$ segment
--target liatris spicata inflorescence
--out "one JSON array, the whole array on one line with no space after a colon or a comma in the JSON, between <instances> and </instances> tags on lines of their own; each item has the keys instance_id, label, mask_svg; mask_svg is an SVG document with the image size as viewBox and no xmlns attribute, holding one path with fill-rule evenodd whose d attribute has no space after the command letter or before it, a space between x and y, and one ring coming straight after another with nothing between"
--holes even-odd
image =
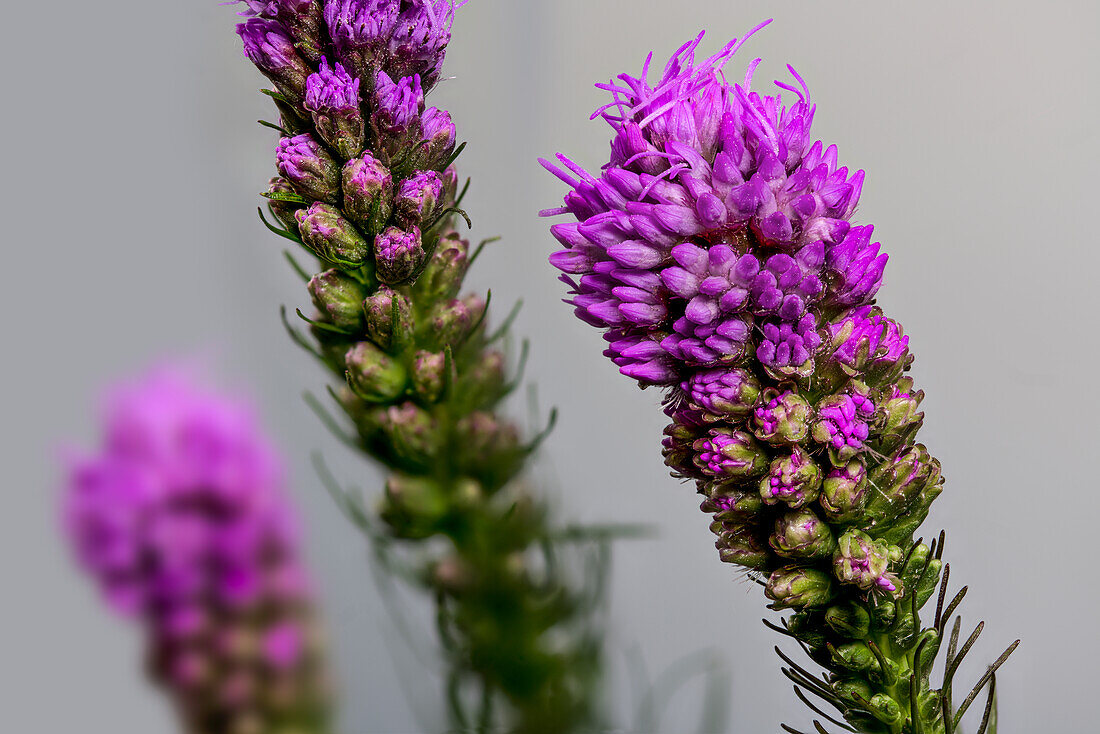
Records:
<instances>
[{"instance_id":1,"label":"liatris spicata inflorescence","mask_svg":"<svg viewBox=\"0 0 1100 734\"><path fill-rule=\"evenodd\" d=\"M275 453L244 404L198 387L178 372L161 371L112 393L106 409L103 447L98 454L74 462L63 498L63 525L80 563L97 582L113 610L139 620L147 630L149 672L173 698L188 734L320 734L328 731L328 687L308 576L301 561L298 523L282 487L282 469Z\"/></svg>"},{"instance_id":2,"label":"liatris spicata inflorescence","mask_svg":"<svg viewBox=\"0 0 1100 734\"><path fill-rule=\"evenodd\" d=\"M551 227L564 249L550 257L570 290L577 317L604 330L608 356L628 378L667 390L664 459L675 475L696 481L722 560L747 568L777 610L794 610L779 631L794 637L829 674L818 678L784 656L800 696L811 693L834 706L853 729L863 732L950 733L986 682L991 686L985 721L990 720L994 667L956 709L951 698L951 679L980 629L959 649L959 619L945 641L946 627L964 592L945 605L948 569L941 567L943 536L928 545L912 538L943 486L939 463L915 438L924 416L918 409L923 395L905 374L912 360L906 335L874 303L887 259L868 227L851 224L865 176L839 165L836 147L813 141L810 130L815 110L802 79L791 70L797 86L776 82L794 101L751 91L754 60L741 83L729 83L721 70L745 40L730 42L714 56L697 62L700 36L677 50L654 86L647 81L651 56L638 79L627 74L600 86L613 99L596 113L614 128L610 160L595 177L564 156L543 165L571 188L562 207L545 215L571 214L578 221ZM940 689L929 683L933 661L942 643L947 645L946 676ZM917 613L939 591L932 624L922 624Z\"/></svg>"},{"instance_id":3,"label":"liatris spicata inflorescence","mask_svg":"<svg viewBox=\"0 0 1100 734\"><path fill-rule=\"evenodd\" d=\"M595 597L571 587L551 554L551 530L545 506L514 482L538 441L523 441L517 426L497 413L497 405L517 383L507 379L504 354L495 346L508 329L486 330L487 299L461 293L466 272L479 253L454 229L460 200L453 162L460 149L449 113L424 101L438 80L457 4L447 0L247 0L246 21L237 26L247 56L271 82L280 116L276 163L278 174L265 195L280 226L267 226L316 258L314 275L298 265L317 311L308 321L312 339L290 329L344 383L333 395L356 429L349 442L392 470L377 518L344 492L336 495L351 515L383 547L418 548L430 558L415 579L436 601L440 641L446 648L450 667L448 688L452 726L554 732L568 730L589 718L599 649L592 613ZM466 713L474 686L480 703L476 719ZM535 563L530 554L547 553Z\"/></svg>"}]
</instances>

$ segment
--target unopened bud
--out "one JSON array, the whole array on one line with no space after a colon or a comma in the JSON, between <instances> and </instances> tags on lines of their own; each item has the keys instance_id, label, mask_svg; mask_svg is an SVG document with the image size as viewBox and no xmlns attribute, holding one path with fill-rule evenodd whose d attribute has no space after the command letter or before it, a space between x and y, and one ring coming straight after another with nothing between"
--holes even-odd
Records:
<instances>
[{"instance_id":1,"label":"unopened bud","mask_svg":"<svg viewBox=\"0 0 1100 734\"><path fill-rule=\"evenodd\" d=\"M419 228L412 227L410 231L404 231L394 227L389 227L375 238L374 247L376 271L379 280L390 285L401 283L413 275L424 256Z\"/></svg>"},{"instance_id":2,"label":"unopened bud","mask_svg":"<svg viewBox=\"0 0 1100 734\"><path fill-rule=\"evenodd\" d=\"M421 227L432 224L435 216L442 202L443 188L443 179L437 171L418 171L411 177L403 181L397 190L395 201L395 212L398 224L405 229Z\"/></svg>"},{"instance_id":3,"label":"unopened bud","mask_svg":"<svg viewBox=\"0 0 1100 734\"><path fill-rule=\"evenodd\" d=\"M441 393L444 385L444 374L446 363L445 354L421 351L415 355L413 362L412 382L414 389L419 397L426 402L435 402Z\"/></svg>"},{"instance_id":4,"label":"unopened bud","mask_svg":"<svg viewBox=\"0 0 1100 734\"><path fill-rule=\"evenodd\" d=\"M437 421L425 410L411 402L406 402L398 406L392 406L387 410L382 428L394 453L410 465L422 468L433 466L444 439Z\"/></svg>"},{"instance_id":5,"label":"unopened bud","mask_svg":"<svg viewBox=\"0 0 1100 734\"><path fill-rule=\"evenodd\" d=\"M711 526L718 537L715 543L722 562L733 563L755 569L762 569L767 566L770 556L764 534L758 526L746 523L714 523L717 527Z\"/></svg>"},{"instance_id":6,"label":"unopened bud","mask_svg":"<svg viewBox=\"0 0 1100 734\"><path fill-rule=\"evenodd\" d=\"M833 631L842 636L853 639L864 639L870 632L870 615L863 605L854 601L849 601L832 606L826 611L825 622Z\"/></svg>"},{"instance_id":7,"label":"unopened bud","mask_svg":"<svg viewBox=\"0 0 1100 734\"><path fill-rule=\"evenodd\" d=\"M878 588L895 597L902 596L901 580L891 573L887 573L890 559L890 547L884 539L872 540L867 534L854 528L844 533L839 539L833 561L835 575L843 583L852 584L864 590Z\"/></svg>"},{"instance_id":8,"label":"unopened bud","mask_svg":"<svg viewBox=\"0 0 1100 734\"><path fill-rule=\"evenodd\" d=\"M245 54L288 100L293 105L299 104L303 98L307 78L311 72L309 65L299 54L293 39L280 22L266 18L252 18L237 25L237 32L242 40Z\"/></svg>"},{"instance_id":9,"label":"unopened bud","mask_svg":"<svg viewBox=\"0 0 1100 734\"><path fill-rule=\"evenodd\" d=\"M770 607L777 610L789 608L795 609L822 606L828 603L834 596L832 578L822 571L796 566L786 566L775 571L770 575L764 594L774 602Z\"/></svg>"},{"instance_id":10,"label":"unopened bud","mask_svg":"<svg viewBox=\"0 0 1100 734\"><path fill-rule=\"evenodd\" d=\"M832 469L824 479L820 499L820 503L827 517L834 522L852 522L860 516L868 499L870 488L865 467L859 459L853 459L842 467Z\"/></svg>"},{"instance_id":11,"label":"unopened bud","mask_svg":"<svg viewBox=\"0 0 1100 734\"><path fill-rule=\"evenodd\" d=\"M824 397L815 407L816 417L812 429L812 435L815 441L827 447L834 464L843 463L864 450L870 431L869 422L874 418L875 406L869 396L869 389L861 383L853 381L842 393Z\"/></svg>"},{"instance_id":12,"label":"unopened bud","mask_svg":"<svg viewBox=\"0 0 1100 734\"><path fill-rule=\"evenodd\" d=\"M727 428L711 429L709 436L695 440L692 446L695 453L693 459L694 463L705 475L715 477L746 477L760 474L767 468L767 455L759 446L751 435L745 432Z\"/></svg>"},{"instance_id":13,"label":"unopened bud","mask_svg":"<svg viewBox=\"0 0 1100 734\"><path fill-rule=\"evenodd\" d=\"M866 507L866 515L880 524L886 524L908 512L921 498L922 491L927 486L936 484L940 475L940 462L931 456L922 444L917 444L875 468L869 475L870 482L877 490L870 499Z\"/></svg>"},{"instance_id":14,"label":"unopened bud","mask_svg":"<svg viewBox=\"0 0 1100 734\"><path fill-rule=\"evenodd\" d=\"M312 276L308 286L313 302L325 321L346 332L356 332L364 325L364 315L362 305L364 294L363 286L359 281L338 269L331 269Z\"/></svg>"},{"instance_id":15,"label":"unopened bud","mask_svg":"<svg viewBox=\"0 0 1100 734\"><path fill-rule=\"evenodd\" d=\"M801 507L817 498L822 485L822 472L810 455L797 445L788 456L780 457L771 462L768 474L760 482L760 495L764 502L771 505L783 502L794 508Z\"/></svg>"},{"instance_id":16,"label":"unopened bud","mask_svg":"<svg viewBox=\"0 0 1100 734\"><path fill-rule=\"evenodd\" d=\"M856 672L865 672L876 671L879 667L876 657L868 645L863 642L852 642L833 646L830 651L832 660L838 666Z\"/></svg>"},{"instance_id":17,"label":"unopened bud","mask_svg":"<svg viewBox=\"0 0 1100 734\"><path fill-rule=\"evenodd\" d=\"M860 376L863 381L876 386L888 382L895 381L902 371L912 361L908 351L908 340L897 323L885 317L877 307L863 306L851 310L838 320L827 325L832 350L831 361L851 376Z\"/></svg>"},{"instance_id":18,"label":"unopened bud","mask_svg":"<svg viewBox=\"0 0 1100 734\"><path fill-rule=\"evenodd\" d=\"M468 253L469 243L452 230L441 235L434 254L421 275L417 280L415 288L430 302L447 301L456 297L460 290L468 267Z\"/></svg>"},{"instance_id":19,"label":"unopened bud","mask_svg":"<svg viewBox=\"0 0 1100 734\"><path fill-rule=\"evenodd\" d=\"M340 166L324 148L307 133L291 137L284 137L280 139L277 150L276 161L279 172L294 188L299 194L308 199L334 204L338 202L340 187Z\"/></svg>"},{"instance_id":20,"label":"unopened bud","mask_svg":"<svg viewBox=\"0 0 1100 734\"><path fill-rule=\"evenodd\" d=\"M347 162L342 170L344 207L349 217L361 226L369 235L376 235L382 231L392 212L393 200L393 182L391 173L381 162L368 152Z\"/></svg>"},{"instance_id":21,"label":"unopened bud","mask_svg":"<svg viewBox=\"0 0 1100 734\"><path fill-rule=\"evenodd\" d=\"M751 413L759 400L761 388L757 379L749 372L740 368L715 368L694 373L690 379L681 383L681 387L690 397L692 403L702 411L704 420L725 420L729 417L743 417Z\"/></svg>"},{"instance_id":22,"label":"unopened bud","mask_svg":"<svg viewBox=\"0 0 1100 734\"><path fill-rule=\"evenodd\" d=\"M365 127L360 108L359 88L360 80L349 75L340 63L330 67L326 59L321 58L319 71L308 77L303 107L311 114L316 129L321 139L337 152L341 159L346 160L357 155L362 151L365 140Z\"/></svg>"},{"instance_id":23,"label":"unopened bud","mask_svg":"<svg viewBox=\"0 0 1100 734\"><path fill-rule=\"evenodd\" d=\"M483 467L492 466L503 470L502 474L509 475L519 455L520 439L518 429L510 422L485 411L474 411L458 421L455 427L457 445L462 446L463 461L470 467Z\"/></svg>"},{"instance_id":24,"label":"unopened bud","mask_svg":"<svg viewBox=\"0 0 1100 734\"><path fill-rule=\"evenodd\" d=\"M298 226L295 213L304 206L295 202L282 201L277 198L271 198L268 202L268 206L273 215L292 233L297 232ZM272 177L269 182L268 193L278 196L298 193L288 181L281 177Z\"/></svg>"},{"instance_id":25,"label":"unopened bud","mask_svg":"<svg viewBox=\"0 0 1100 734\"><path fill-rule=\"evenodd\" d=\"M775 530L769 539L769 544L776 553L784 558L799 559L810 559L831 555L836 546L836 541L829 526L823 522L808 508L786 512L775 522Z\"/></svg>"},{"instance_id":26,"label":"unopened bud","mask_svg":"<svg viewBox=\"0 0 1100 734\"><path fill-rule=\"evenodd\" d=\"M474 318L470 310L464 301L456 299L439 305L430 317L431 328L434 341L439 347L448 346L457 346L468 334Z\"/></svg>"},{"instance_id":27,"label":"unopened bud","mask_svg":"<svg viewBox=\"0 0 1100 734\"><path fill-rule=\"evenodd\" d=\"M422 129L421 114L424 110L424 96L419 77L415 76L399 78L396 82L384 71L378 71L374 84L371 124L374 135L373 139L382 145L376 153L382 154L387 162L396 163L407 157L413 147L419 145Z\"/></svg>"},{"instance_id":28,"label":"unopened bud","mask_svg":"<svg viewBox=\"0 0 1100 734\"><path fill-rule=\"evenodd\" d=\"M322 259L344 268L358 268L368 260L370 255L370 244L342 214L337 208L321 202L316 202L307 209L297 210L296 217L303 244L316 255Z\"/></svg>"},{"instance_id":29,"label":"unopened bud","mask_svg":"<svg viewBox=\"0 0 1100 734\"><path fill-rule=\"evenodd\" d=\"M359 397L369 402L389 402L403 393L408 379L405 368L401 363L388 355L371 342L364 341L356 344L348 351L345 358L348 384Z\"/></svg>"},{"instance_id":30,"label":"unopened bud","mask_svg":"<svg viewBox=\"0 0 1100 734\"><path fill-rule=\"evenodd\" d=\"M924 395L923 391L913 389L913 380L907 377L886 389L886 399L881 400L878 411L880 426L876 436L876 447L882 452L891 452L911 441L923 422L924 414L918 410Z\"/></svg>"},{"instance_id":31,"label":"unopened bud","mask_svg":"<svg viewBox=\"0 0 1100 734\"><path fill-rule=\"evenodd\" d=\"M422 123L422 141L416 167L423 169L437 170L445 164L454 152L456 140L456 129L447 111L433 107L425 110L421 117Z\"/></svg>"},{"instance_id":32,"label":"unopened bud","mask_svg":"<svg viewBox=\"0 0 1100 734\"><path fill-rule=\"evenodd\" d=\"M495 403L506 390L505 357L501 352L494 350L483 351L475 363L468 368L463 378L464 403L476 407L481 407Z\"/></svg>"},{"instance_id":33,"label":"unopened bud","mask_svg":"<svg viewBox=\"0 0 1100 734\"><path fill-rule=\"evenodd\" d=\"M785 443L798 444L806 439L812 417L812 408L805 399L796 393L789 390L781 392L770 387L761 397L763 404L754 410L754 433L760 440L776 445Z\"/></svg>"},{"instance_id":34,"label":"unopened bud","mask_svg":"<svg viewBox=\"0 0 1100 734\"><path fill-rule=\"evenodd\" d=\"M434 533L440 520L447 515L449 509L447 496L443 488L436 480L425 477L417 477L395 474L386 481L384 502L380 512L382 519L392 528L396 535L407 538L426 537Z\"/></svg>"},{"instance_id":35,"label":"unopened bud","mask_svg":"<svg viewBox=\"0 0 1100 734\"><path fill-rule=\"evenodd\" d=\"M759 493L721 482L713 482L707 488L708 497L699 505L702 511L714 514L716 519L724 521L728 520L741 521L754 516L762 510L764 506Z\"/></svg>"},{"instance_id":36,"label":"unopened bud","mask_svg":"<svg viewBox=\"0 0 1100 734\"><path fill-rule=\"evenodd\" d=\"M366 320L367 333L374 342L384 350L395 351L403 347L410 339L414 328L412 304L406 295L381 285L376 292L364 299L362 305Z\"/></svg>"}]
</instances>

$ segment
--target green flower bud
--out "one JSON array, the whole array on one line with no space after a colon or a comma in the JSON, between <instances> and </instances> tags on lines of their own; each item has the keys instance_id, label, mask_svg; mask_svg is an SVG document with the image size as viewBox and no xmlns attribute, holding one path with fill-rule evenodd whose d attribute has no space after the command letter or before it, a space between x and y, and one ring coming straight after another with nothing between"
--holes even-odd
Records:
<instances>
[{"instance_id":1,"label":"green flower bud","mask_svg":"<svg viewBox=\"0 0 1100 734\"><path fill-rule=\"evenodd\" d=\"M437 530L440 520L448 514L449 508L448 498L444 488L436 480L425 477L417 477L395 474L387 479L380 515L398 537L409 538L419 538L431 536Z\"/></svg>"},{"instance_id":2,"label":"green flower bud","mask_svg":"<svg viewBox=\"0 0 1100 734\"><path fill-rule=\"evenodd\" d=\"M771 505L783 502L794 508L801 507L817 498L822 485L822 475L820 469L810 455L796 445L788 456L780 457L771 462L768 474L760 480L759 493L764 503Z\"/></svg>"},{"instance_id":3,"label":"green flower bud","mask_svg":"<svg viewBox=\"0 0 1100 734\"><path fill-rule=\"evenodd\" d=\"M754 411L753 432L760 440L773 444L798 444L803 442L809 434L809 428L813 415L813 410L805 398L790 390L780 392L772 387L762 393L761 399L763 404Z\"/></svg>"},{"instance_id":4,"label":"green flower bud","mask_svg":"<svg viewBox=\"0 0 1100 734\"><path fill-rule=\"evenodd\" d=\"M788 618L787 627L794 637L807 645L812 652L824 651L829 640L824 633L821 623L821 610L808 608L794 613Z\"/></svg>"},{"instance_id":5,"label":"green flower bud","mask_svg":"<svg viewBox=\"0 0 1100 734\"><path fill-rule=\"evenodd\" d=\"M897 604L890 597L880 594L871 594L868 598L868 602L870 609L872 625L875 630L883 630L892 626L896 618L897 610Z\"/></svg>"},{"instance_id":6,"label":"green flower bud","mask_svg":"<svg viewBox=\"0 0 1100 734\"><path fill-rule=\"evenodd\" d=\"M461 462L463 466L470 468L472 473L479 469L483 471L489 468L495 469L503 480L510 477L521 454L520 437L519 432L515 425L488 412L476 411L461 418L455 425L455 443L462 448Z\"/></svg>"},{"instance_id":7,"label":"green flower bud","mask_svg":"<svg viewBox=\"0 0 1100 734\"><path fill-rule=\"evenodd\" d=\"M938 480L940 473L939 461L931 457L924 445L917 444L877 467L869 475L870 482L877 490L870 499L866 507L866 516L878 526L888 526L894 519L906 514L917 504L925 487Z\"/></svg>"},{"instance_id":8,"label":"green flower bud","mask_svg":"<svg viewBox=\"0 0 1100 734\"><path fill-rule=\"evenodd\" d=\"M373 294L364 299L362 306L365 316L367 333L376 344L387 351L398 351L411 340L414 328L412 305L408 297L401 293L383 285Z\"/></svg>"},{"instance_id":9,"label":"green flower bud","mask_svg":"<svg viewBox=\"0 0 1100 734\"><path fill-rule=\"evenodd\" d=\"M923 391L913 389L913 379L906 377L883 391L884 395L878 401L877 419L879 427L875 442L877 450L883 453L893 452L899 447L910 443L923 422L924 414L917 409L924 397Z\"/></svg>"},{"instance_id":10,"label":"green flower bud","mask_svg":"<svg viewBox=\"0 0 1100 734\"><path fill-rule=\"evenodd\" d=\"M877 693L870 698L868 708L870 712L875 718L884 723L891 726L899 724L905 720L905 716L900 705L892 696L882 693Z\"/></svg>"},{"instance_id":11,"label":"green flower bud","mask_svg":"<svg viewBox=\"0 0 1100 734\"><path fill-rule=\"evenodd\" d=\"M441 235L434 254L416 283L416 290L429 302L449 301L455 298L460 291L469 263L468 251L469 243L460 237L456 231L450 230Z\"/></svg>"},{"instance_id":12,"label":"green flower bud","mask_svg":"<svg viewBox=\"0 0 1100 734\"><path fill-rule=\"evenodd\" d=\"M505 358L501 352L494 350L488 350L481 353L476 362L468 367L462 379L462 403L476 409L494 404L504 393L506 389Z\"/></svg>"},{"instance_id":13,"label":"green flower bud","mask_svg":"<svg viewBox=\"0 0 1100 734\"><path fill-rule=\"evenodd\" d=\"M401 395L404 391L408 377L404 366L371 342L365 341L356 344L348 351L345 358L348 384L357 395L368 402L389 402Z\"/></svg>"},{"instance_id":14,"label":"green flower bud","mask_svg":"<svg viewBox=\"0 0 1100 734\"><path fill-rule=\"evenodd\" d=\"M343 194L344 208L348 216L363 228L369 235L376 235L382 232L392 212L394 193L394 185L390 170L368 152L361 157L348 161L342 169Z\"/></svg>"},{"instance_id":15,"label":"green flower bud","mask_svg":"<svg viewBox=\"0 0 1100 734\"><path fill-rule=\"evenodd\" d=\"M836 665L855 672L866 672L877 671L879 667L876 657L868 645L863 642L852 642L833 646L830 651L830 656Z\"/></svg>"},{"instance_id":16,"label":"green flower bud","mask_svg":"<svg viewBox=\"0 0 1100 734\"><path fill-rule=\"evenodd\" d=\"M722 562L733 563L755 569L764 569L768 564L770 556L767 544L759 527L750 523L717 522L712 524L712 529L718 537L715 543Z\"/></svg>"},{"instance_id":17,"label":"green flower bud","mask_svg":"<svg viewBox=\"0 0 1100 734\"><path fill-rule=\"evenodd\" d=\"M338 209L322 202L316 202L307 209L298 210L295 214L303 244L318 257L345 269L361 267L369 258L371 253L370 244L341 213Z\"/></svg>"},{"instance_id":18,"label":"green flower bud","mask_svg":"<svg viewBox=\"0 0 1100 734\"><path fill-rule=\"evenodd\" d=\"M843 603L831 606L825 613L825 622L833 631L842 636L853 639L865 639L870 632L870 614L862 604L854 601L848 601Z\"/></svg>"},{"instance_id":19,"label":"green flower bud","mask_svg":"<svg viewBox=\"0 0 1100 734\"><path fill-rule=\"evenodd\" d=\"M273 215L292 233L297 233L298 225L295 214L298 210L303 209L303 205L292 202L269 199L268 206ZM272 177L269 182L268 193L279 195L298 194L290 182L281 177Z\"/></svg>"},{"instance_id":20,"label":"green flower bud","mask_svg":"<svg viewBox=\"0 0 1100 734\"><path fill-rule=\"evenodd\" d=\"M395 455L412 466L423 468L433 466L445 439L437 422L430 413L411 402L406 402L398 406L391 406L386 410L382 423L382 429Z\"/></svg>"},{"instance_id":21,"label":"green flower bud","mask_svg":"<svg viewBox=\"0 0 1100 734\"><path fill-rule=\"evenodd\" d=\"M415 392L426 402L435 402L441 393L444 383L444 373L446 362L444 354L430 352L421 350L414 356L412 374L412 381Z\"/></svg>"},{"instance_id":22,"label":"green flower bud","mask_svg":"<svg viewBox=\"0 0 1100 734\"><path fill-rule=\"evenodd\" d=\"M789 608L800 608L822 606L828 603L834 596L832 580L828 574L815 569L804 568L797 566L787 566L774 571L770 576L765 589L765 595L774 602L769 608L777 610Z\"/></svg>"},{"instance_id":23,"label":"green flower bud","mask_svg":"<svg viewBox=\"0 0 1100 734\"><path fill-rule=\"evenodd\" d=\"M440 348L447 346L457 346L468 334L475 317L471 312L466 302L456 299L439 305L429 318L433 343Z\"/></svg>"},{"instance_id":24,"label":"green flower bud","mask_svg":"<svg viewBox=\"0 0 1100 734\"><path fill-rule=\"evenodd\" d=\"M808 559L830 556L836 547L836 542L830 527L819 519L809 508L784 513L776 522L774 532L769 539L769 544L776 553L784 558L799 559Z\"/></svg>"},{"instance_id":25,"label":"green flower bud","mask_svg":"<svg viewBox=\"0 0 1100 734\"><path fill-rule=\"evenodd\" d=\"M887 573L890 560L890 547L884 539L872 540L867 534L851 528L840 537L833 559L834 572L841 582L854 585L863 590L877 588L887 592L895 597L900 597L903 593L901 580L891 573Z\"/></svg>"},{"instance_id":26,"label":"green flower bud","mask_svg":"<svg viewBox=\"0 0 1100 734\"><path fill-rule=\"evenodd\" d=\"M741 521L755 516L763 509L764 504L758 493L742 488L736 484L725 482L711 482L707 486L708 497L700 504L700 509L709 513L714 513L716 519L722 521L730 520L735 521Z\"/></svg>"},{"instance_id":27,"label":"green flower bud","mask_svg":"<svg viewBox=\"0 0 1100 734\"><path fill-rule=\"evenodd\" d=\"M338 269L332 269L313 275L308 286L314 305L323 316L325 321L342 330L349 332L356 332L363 327L364 317L362 306L364 290L360 282Z\"/></svg>"},{"instance_id":28,"label":"green flower bud","mask_svg":"<svg viewBox=\"0 0 1100 734\"><path fill-rule=\"evenodd\" d=\"M664 437L662 441L662 454L665 465L671 469L670 475L677 478L701 478L705 475L695 463L696 455L694 444L700 438L698 428L685 425L677 421L673 421L667 425L663 431Z\"/></svg>"},{"instance_id":29,"label":"green flower bud","mask_svg":"<svg viewBox=\"0 0 1100 734\"><path fill-rule=\"evenodd\" d=\"M865 467L860 459L853 459L842 467L832 469L824 479L819 502L828 518L835 522L846 523L853 522L860 518L869 495L870 488Z\"/></svg>"},{"instance_id":30,"label":"green flower bud","mask_svg":"<svg viewBox=\"0 0 1100 734\"><path fill-rule=\"evenodd\" d=\"M868 700L869 701L874 694L868 682L862 678L856 678L844 678L833 683L833 691L842 699L857 709L862 709Z\"/></svg>"}]
</instances>

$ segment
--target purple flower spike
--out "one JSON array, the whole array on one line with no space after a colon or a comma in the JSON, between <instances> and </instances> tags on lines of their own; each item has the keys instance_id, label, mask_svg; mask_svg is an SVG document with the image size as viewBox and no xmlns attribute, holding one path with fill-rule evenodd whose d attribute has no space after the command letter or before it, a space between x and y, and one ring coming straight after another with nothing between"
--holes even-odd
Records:
<instances>
[{"instance_id":1,"label":"purple flower spike","mask_svg":"<svg viewBox=\"0 0 1100 734\"><path fill-rule=\"evenodd\" d=\"M831 247L826 256L826 265L836 282L830 293L830 301L836 305L849 306L863 305L873 299L882 284L883 272L889 256L885 253L879 254L880 244L871 242L874 226L852 227L844 239Z\"/></svg>"},{"instance_id":2,"label":"purple flower spike","mask_svg":"<svg viewBox=\"0 0 1100 734\"><path fill-rule=\"evenodd\" d=\"M815 110L803 81L795 74L798 87L776 82L796 98L790 101L752 91L752 64L743 83L731 83L721 70L746 39L732 41L710 58L696 59L702 35L677 50L656 82L647 80L648 60L641 78L625 74L599 87L611 93L612 101L596 112L614 129L611 158L596 177L563 155L541 164L571 189L560 208L544 211L543 215L572 214L577 222L552 226L551 231L564 248L550 257L552 264L569 275L578 317L601 328L643 327L640 341L659 343L668 358L687 367L739 364L750 355L754 331L763 331L755 346L756 357L779 379L809 375L820 343L813 306L828 298L827 253L834 252L833 262L853 278L861 258L844 260L836 244L847 236L864 177L840 165L836 148L812 141L810 130ZM616 292L621 272L657 274L661 287L627 312ZM871 287L861 275L854 288L870 294Z\"/></svg>"},{"instance_id":3,"label":"purple flower spike","mask_svg":"<svg viewBox=\"0 0 1100 734\"><path fill-rule=\"evenodd\" d=\"M330 67L326 59L322 59L319 71L307 78L304 108L312 114L316 129L325 142L337 151L344 160L357 156L362 151L365 139L365 126L360 110L359 88L360 80L349 75L340 63Z\"/></svg>"},{"instance_id":4,"label":"purple flower spike","mask_svg":"<svg viewBox=\"0 0 1100 734\"><path fill-rule=\"evenodd\" d=\"M304 94L307 78L312 71L305 61L299 54L293 39L279 22L263 18L252 18L237 25L237 32L242 40L246 57L293 103L299 102Z\"/></svg>"},{"instance_id":5,"label":"purple flower spike","mask_svg":"<svg viewBox=\"0 0 1100 734\"><path fill-rule=\"evenodd\" d=\"M322 681L313 679L319 656L311 616L312 596L307 572L301 561L298 520L284 493L282 465L245 404L199 388L180 372L160 371L113 393L107 403L103 450L73 464L63 498L63 525L80 564L96 581L115 612L141 620L148 633L154 677L174 694L188 723L186 730L201 731L200 722L223 721L226 731L250 725L272 732L323 705ZM239 653L230 642L241 639L267 640L267 655L256 661L255 685L248 691L235 691L233 670Z\"/></svg>"}]
</instances>

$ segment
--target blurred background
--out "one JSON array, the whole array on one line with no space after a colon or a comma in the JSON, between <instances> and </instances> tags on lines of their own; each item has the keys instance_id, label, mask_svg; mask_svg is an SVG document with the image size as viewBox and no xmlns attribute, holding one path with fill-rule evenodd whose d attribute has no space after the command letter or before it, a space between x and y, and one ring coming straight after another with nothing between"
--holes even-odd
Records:
<instances>
[{"instance_id":1,"label":"blurred background","mask_svg":"<svg viewBox=\"0 0 1100 734\"><path fill-rule=\"evenodd\" d=\"M816 136L839 146L843 162L869 172L857 220L870 224L892 257L879 301L910 333L918 386L926 390L924 441L943 463L948 485L926 527L948 529L952 579L972 585L963 614L988 620L970 675L1018 636L1025 642L999 677L1001 732L1091 732L1100 634L1091 620L1100 597L1095 555L1100 498L1094 465L1100 398L1091 381L1100 354L1094 183L1100 160L1099 6L1093 2L764 3L717 0L473 0L458 15L446 75L432 102L451 109L467 148L458 164L474 181L465 206L474 219L474 239L502 234L473 270L470 286L492 290L498 320L517 298L526 303L515 330L533 341L529 374L543 406L562 410L536 471L567 519L651 523L658 536L616 546L609 621L610 710L628 730L645 687L686 658L725 667L733 733L754 734L810 721L779 671L760 591L719 562L693 490L668 477L658 450L663 421L657 391L639 391L603 358L600 334L573 318L546 257L556 247L536 211L557 205L564 190L535 160L560 150L593 170L607 159L608 128L587 118L606 97L591 85L623 71L637 73L650 49L660 61L704 27L707 53L769 16L776 19L729 69L735 78L753 56L762 56L758 88L795 65L817 101ZM203 355L228 383L250 391L289 457L345 691L344 732L419 732L441 719L438 681L397 637L372 584L366 543L333 507L309 465L309 452L321 448L338 476L375 494L381 475L329 438L300 398L303 389L322 390L324 376L282 333L278 305L305 306L307 298L254 212L273 166L274 133L253 123L273 114L233 32L234 10L206 0L175 3L58 0L9 6L5 15L3 157L5 359L0 363L5 487L0 512L3 576L0 672L5 728L26 732L173 732L170 710L141 678L139 632L102 609L89 582L76 574L56 529L57 446L92 442L98 389L167 355ZM659 731L694 730L705 687L696 679L670 698Z\"/></svg>"}]
</instances>

